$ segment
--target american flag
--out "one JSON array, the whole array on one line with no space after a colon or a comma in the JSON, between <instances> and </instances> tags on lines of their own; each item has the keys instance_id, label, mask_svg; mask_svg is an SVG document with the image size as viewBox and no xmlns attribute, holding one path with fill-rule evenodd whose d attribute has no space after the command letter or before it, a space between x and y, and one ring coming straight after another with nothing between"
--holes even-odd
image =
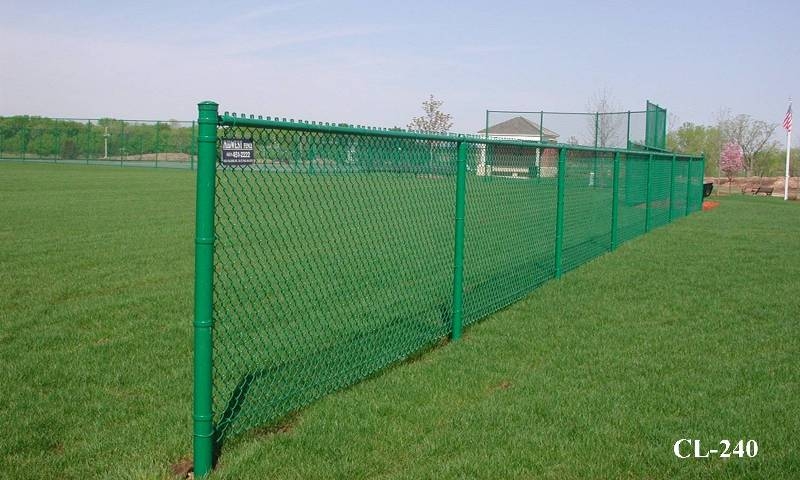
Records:
<instances>
[{"instance_id":1,"label":"american flag","mask_svg":"<svg viewBox=\"0 0 800 480\"><path fill-rule=\"evenodd\" d=\"M788 132L791 132L792 128L792 114L791 101L790 103L787 112L783 121L783 125L784 129Z\"/></svg>"}]
</instances>

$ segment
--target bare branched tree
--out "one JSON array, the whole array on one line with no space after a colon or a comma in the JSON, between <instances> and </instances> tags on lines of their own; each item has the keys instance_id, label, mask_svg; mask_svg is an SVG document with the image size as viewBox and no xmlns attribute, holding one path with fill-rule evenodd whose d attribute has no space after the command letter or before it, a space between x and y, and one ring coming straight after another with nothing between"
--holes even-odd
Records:
<instances>
[{"instance_id":1,"label":"bare branched tree","mask_svg":"<svg viewBox=\"0 0 800 480\"><path fill-rule=\"evenodd\" d=\"M414 117L407 127L410 130L416 130L435 133L445 133L449 131L453 124L451 115L442 112L440 109L444 102L436 99L431 94L429 99L422 102L422 107L425 112L423 116L418 117Z\"/></svg>"},{"instance_id":2,"label":"bare branched tree","mask_svg":"<svg viewBox=\"0 0 800 480\"><path fill-rule=\"evenodd\" d=\"M596 144L600 147L623 146L622 132L625 119L623 115L615 114L611 112L619 112L620 108L612 94L606 87L597 92L588 100L586 108L590 112L596 114L588 118L586 127L587 135L590 140L589 144Z\"/></svg>"},{"instance_id":3,"label":"bare branched tree","mask_svg":"<svg viewBox=\"0 0 800 480\"><path fill-rule=\"evenodd\" d=\"M727 142L731 141L735 142L741 147L746 175L765 171L761 164L766 161L767 153L776 148L776 143L772 137L778 125L777 123L769 123L759 120L755 120L749 115L741 114L733 117L726 115L719 115L721 135L723 141Z\"/></svg>"}]
</instances>

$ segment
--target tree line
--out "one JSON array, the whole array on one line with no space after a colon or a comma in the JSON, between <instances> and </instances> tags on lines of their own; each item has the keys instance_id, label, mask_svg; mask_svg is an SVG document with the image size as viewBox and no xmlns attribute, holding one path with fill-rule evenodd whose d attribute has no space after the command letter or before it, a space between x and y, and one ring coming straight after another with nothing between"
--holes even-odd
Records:
<instances>
[{"instance_id":1,"label":"tree line","mask_svg":"<svg viewBox=\"0 0 800 480\"><path fill-rule=\"evenodd\" d=\"M94 120L67 120L30 116L0 117L0 152L5 156L15 156L22 155L68 159L83 158L101 158L105 153L105 143L108 142L108 153L110 157L131 156L161 152L195 153L193 141L196 135L196 130L191 122L180 122L173 120L154 122L140 122L106 118Z\"/></svg>"},{"instance_id":2,"label":"tree line","mask_svg":"<svg viewBox=\"0 0 800 480\"><path fill-rule=\"evenodd\" d=\"M686 122L668 133L667 144L669 149L680 153L697 154L703 153L706 157L706 176L719 176L721 171L720 162L726 147L734 144L741 150L741 170L733 173L759 177L782 176L785 170L785 145L775 139L778 124L761 121L744 114L732 116L724 112L720 114L716 125L699 125ZM795 148L791 150L792 163L792 176L800 176L800 149ZM724 176L729 176L723 172Z\"/></svg>"}]
</instances>

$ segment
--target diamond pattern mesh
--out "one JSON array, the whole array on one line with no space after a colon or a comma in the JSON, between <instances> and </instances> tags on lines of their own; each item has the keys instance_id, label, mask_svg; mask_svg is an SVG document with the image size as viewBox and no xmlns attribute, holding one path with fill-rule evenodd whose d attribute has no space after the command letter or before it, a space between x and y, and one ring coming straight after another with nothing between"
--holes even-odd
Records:
<instances>
[{"instance_id":1,"label":"diamond pattern mesh","mask_svg":"<svg viewBox=\"0 0 800 480\"><path fill-rule=\"evenodd\" d=\"M265 121L244 127L235 118L221 117L218 138L253 139L253 161L241 165L223 161L218 147L215 190L213 402L217 441L274 420L328 393L351 384L442 339L452 332L453 306L457 154L459 141L467 144L464 234L463 320L468 325L516 301L556 274L559 195L563 201L562 271L573 269L611 249L615 152L546 144L507 142L347 128L313 128L303 124ZM702 161L691 162L691 183L686 180L690 167L684 157L673 163L671 155L619 152L617 209L618 243L651 229L685 213L687 197L690 211L699 210L702 185ZM564 191L559 192L559 175L563 176ZM559 154L566 156L560 169Z\"/></svg>"}]
</instances>

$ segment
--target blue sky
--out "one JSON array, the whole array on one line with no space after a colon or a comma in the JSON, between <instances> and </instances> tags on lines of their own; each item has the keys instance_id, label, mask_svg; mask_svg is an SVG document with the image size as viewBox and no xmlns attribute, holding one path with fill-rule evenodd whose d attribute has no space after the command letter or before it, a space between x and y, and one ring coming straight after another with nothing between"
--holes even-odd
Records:
<instances>
[{"instance_id":1,"label":"blue sky","mask_svg":"<svg viewBox=\"0 0 800 480\"><path fill-rule=\"evenodd\" d=\"M483 126L485 109L584 111L589 98L605 87L623 109L641 109L648 98L666 107L681 121L712 123L721 108L773 122L781 122L790 93L800 99L800 1L588 2L575 1L481 2L278 1L252 2L116 2L112 1L4 2L0 27L0 115L33 114L54 116L193 119L197 101L212 98L231 111L383 126L402 126L421 112L420 103L430 92L445 102L443 109L453 114L457 131L474 132Z\"/></svg>"}]
</instances>

